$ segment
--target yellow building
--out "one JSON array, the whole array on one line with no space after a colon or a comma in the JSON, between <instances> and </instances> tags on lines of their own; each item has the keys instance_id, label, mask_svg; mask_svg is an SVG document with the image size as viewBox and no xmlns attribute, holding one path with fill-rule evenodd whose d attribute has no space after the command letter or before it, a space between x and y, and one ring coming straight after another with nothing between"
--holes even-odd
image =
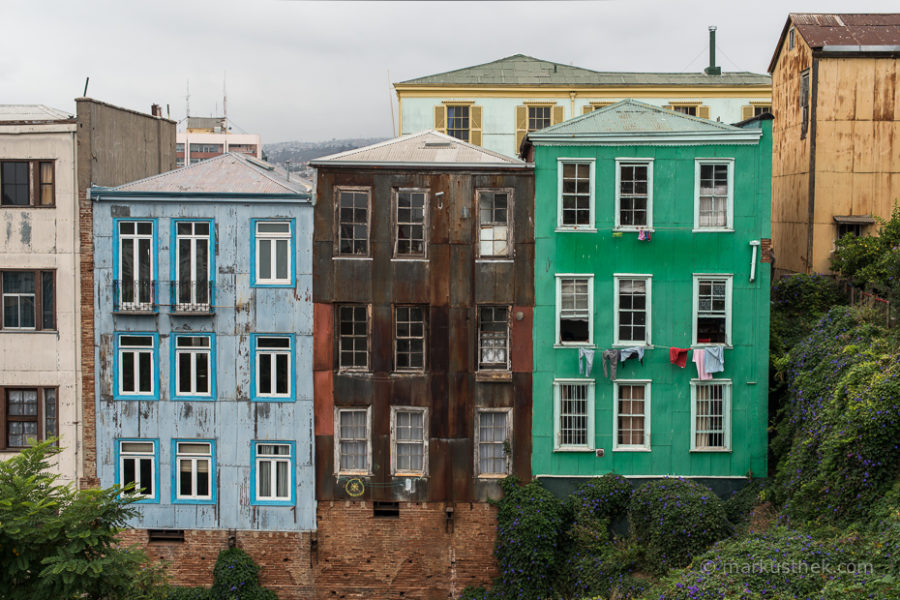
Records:
<instances>
[{"instance_id":1,"label":"yellow building","mask_svg":"<svg viewBox=\"0 0 900 600\"><path fill-rule=\"evenodd\" d=\"M900 202L900 14L790 14L769 67L773 85L773 243L779 272L828 272L835 239L847 233L874 233L875 217L889 218L894 205Z\"/></svg>"}]
</instances>

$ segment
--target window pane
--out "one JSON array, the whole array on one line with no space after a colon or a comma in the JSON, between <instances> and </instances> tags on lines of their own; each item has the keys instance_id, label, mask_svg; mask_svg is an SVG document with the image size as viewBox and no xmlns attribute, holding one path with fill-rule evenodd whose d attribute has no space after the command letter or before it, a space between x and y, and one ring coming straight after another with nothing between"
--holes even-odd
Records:
<instances>
[{"instance_id":1,"label":"window pane","mask_svg":"<svg viewBox=\"0 0 900 600\"><path fill-rule=\"evenodd\" d=\"M131 392L135 391L134 371L135 353L133 352L120 352L122 382L121 383L121 388L123 392Z\"/></svg>"},{"instance_id":2,"label":"window pane","mask_svg":"<svg viewBox=\"0 0 900 600\"><path fill-rule=\"evenodd\" d=\"M275 356L276 364L276 388L275 392L278 394L289 394L289 357L285 354L281 353Z\"/></svg>"},{"instance_id":3,"label":"window pane","mask_svg":"<svg viewBox=\"0 0 900 600\"><path fill-rule=\"evenodd\" d=\"M29 204L29 164L26 162L4 162L0 164L0 202L4 205L16 205L25 206Z\"/></svg>"},{"instance_id":4,"label":"window pane","mask_svg":"<svg viewBox=\"0 0 900 600\"><path fill-rule=\"evenodd\" d=\"M55 389L51 388L44 389L44 439L56 436L58 433L57 406L57 394Z\"/></svg>"},{"instance_id":5,"label":"window pane","mask_svg":"<svg viewBox=\"0 0 900 600\"><path fill-rule=\"evenodd\" d=\"M258 277L261 279L272 279L272 240L260 239L262 240L258 240Z\"/></svg>"},{"instance_id":6,"label":"window pane","mask_svg":"<svg viewBox=\"0 0 900 600\"><path fill-rule=\"evenodd\" d=\"M284 222L259 222L257 225L257 233L290 233L290 223Z\"/></svg>"},{"instance_id":7,"label":"window pane","mask_svg":"<svg viewBox=\"0 0 900 600\"><path fill-rule=\"evenodd\" d=\"M259 495L265 497L269 497L272 495L271 484L271 461L259 461L258 465L259 479Z\"/></svg>"},{"instance_id":8,"label":"window pane","mask_svg":"<svg viewBox=\"0 0 900 600\"><path fill-rule=\"evenodd\" d=\"M277 484L276 495L281 498L285 498L289 496L288 488L289 476L288 470L289 464L288 462L281 460L276 462L276 480Z\"/></svg>"},{"instance_id":9,"label":"window pane","mask_svg":"<svg viewBox=\"0 0 900 600\"><path fill-rule=\"evenodd\" d=\"M192 460L179 460L179 495L184 496L188 496L192 495Z\"/></svg>"},{"instance_id":10,"label":"window pane","mask_svg":"<svg viewBox=\"0 0 900 600\"><path fill-rule=\"evenodd\" d=\"M139 452L144 453L152 453L154 449L154 446L152 442L121 442L121 451L124 452L135 453Z\"/></svg>"},{"instance_id":11,"label":"window pane","mask_svg":"<svg viewBox=\"0 0 900 600\"><path fill-rule=\"evenodd\" d=\"M178 354L178 389L179 393L191 393L191 353L182 352Z\"/></svg>"},{"instance_id":12,"label":"window pane","mask_svg":"<svg viewBox=\"0 0 900 600\"><path fill-rule=\"evenodd\" d=\"M288 261L289 257L288 250L288 240L276 240L276 255L275 259L276 263L276 279L283 280L288 279Z\"/></svg>"},{"instance_id":13,"label":"window pane","mask_svg":"<svg viewBox=\"0 0 900 600\"><path fill-rule=\"evenodd\" d=\"M209 377L209 363L210 357L209 353L202 352L194 354L195 359L196 377L196 392L202 394L207 394L210 392Z\"/></svg>"},{"instance_id":14,"label":"window pane","mask_svg":"<svg viewBox=\"0 0 900 600\"><path fill-rule=\"evenodd\" d=\"M153 378L152 355L147 352L138 352L139 362L139 391L144 392L153 392Z\"/></svg>"},{"instance_id":15,"label":"window pane","mask_svg":"<svg viewBox=\"0 0 900 600\"><path fill-rule=\"evenodd\" d=\"M154 494L153 488L152 465L152 459L140 459L140 477L141 487L144 494L151 496Z\"/></svg>"},{"instance_id":16,"label":"window pane","mask_svg":"<svg viewBox=\"0 0 900 600\"><path fill-rule=\"evenodd\" d=\"M136 465L137 459L131 458L127 458L123 460L123 472L121 484L123 487L133 482L136 482Z\"/></svg>"},{"instance_id":17,"label":"window pane","mask_svg":"<svg viewBox=\"0 0 900 600\"><path fill-rule=\"evenodd\" d=\"M42 329L55 329L54 301L54 296L55 292L54 285L54 273L45 271L41 273L42 281Z\"/></svg>"},{"instance_id":18,"label":"window pane","mask_svg":"<svg viewBox=\"0 0 900 600\"><path fill-rule=\"evenodd\" d=\"M202 443L180 442L176 451L180 454L201 454L209 455L211 451L211 445L208 443Z\"/></svg>"},{"instance_id":19,"label":"window pane","mask_svg":"<svg viewBox=\"0 0 900 600\"><path fill-rule=\"evenodd\" d=\"M261 394L272 394L272 382L271 378L272 364L272 355L268 353L260 353L258 356L258 362L259 366L258 373L258 392Z\"/></svg>"},{"instance_id":20,"label":"window pane","mask_svg":"<svg viewBox=\"0 0 900 600\"><path fill-rule=\"evenodd\" d=\"M3 293L6 294L16 293L35 294L35 280L33 272L7 271L3 273Z\"/></svg>"}]
</instances>

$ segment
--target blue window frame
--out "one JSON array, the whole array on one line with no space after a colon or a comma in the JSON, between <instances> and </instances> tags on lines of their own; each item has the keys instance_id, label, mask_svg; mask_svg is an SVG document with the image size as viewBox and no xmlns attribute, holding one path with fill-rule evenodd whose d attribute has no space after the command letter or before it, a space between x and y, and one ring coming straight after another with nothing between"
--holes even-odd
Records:
<instances>
[{"instance_id":1,"label":"blue window frame","mask_svg":"<svg viewBox=\"0 0 900 600\"><path fill-rule=\"evenodd\" d=\"M117 400L159 400L159 335L155 332L116 332L114 339L113 396Z\"/></svg>"},{"instance_id":2,"label":"blue window frame","mask_svg":"<svg viewBox=\"0 0 900 600\"><path fill-rule=\"evenodd\" d=\"M171 471L172 503L179 504L216 504L217 498L216 441L209 439L172 439L172 466Z\"/></svg>"},{"instance_id":3,"label":"blue window frame","mask_svg":"<svg viewBox=\"0 0 900 600\"><path fill-rule=\"evenodd\" d=\"M129 492L123 492L120 496L130 498L141 498L136 502L143 503L159 503L160 499L159 490L159 439L120 438L115 440L115 481L117 485L123 487L132 482L136 483L134 489Z\"/></svg>"},{"instance_id":4,"label":"blue window frame","mask_svg":"<svg viewBox=\"0 0 900 600\"><path fill-rule=\"evenodd\" d=\"M292 506L296 504L296 485L295 481L296 461L296 443L292 441L252 441L251 446L251 505Z\"/></svg>"},{"instance_id":5,"label":"blue window frame","mask_svg":"<svg viewBox=\"0 0 900 600\"><path fill-rule=\"evenodd\" d=\"M273 218L271 219L251 219L251 242L250 249L251 271L251 287L295 287L296 262L295 233L295 219Z\"/></svg>"},{"instance_id":6,"label":"blue window frame","mask_svg":"<svg viewBox=\"0 0 900 600\"><path fill-rule=\"evenodd\" d=\"M251 356L251 400L256 401L285 402L293 402L295 398L295 364L293 336L288 334L269 334L257 333L250 336Z\"/></svg>"},{"instance_id":7,"label":"blue window frame","mask_svg":"<svg viewBox=\"0 0 900 600\"><path fill-rule=\"evenodd\" d=\"M189 400L212 401L216 399L217 390L216 385L216 338L214 333L193 333L187 334L173 333L171 337L171 399L176 400Z\"/></svg>"},{"instance_id":8,"label":"blue window frame","mask_svg":"<svg viewBox=\"0 0 900 600\"><path fill-rule=\"evenodd\" d=\"M215 300L215 225L213 219L173 219L171 227L170 250L170 302L173 312L213 312Z\"/></svg>"},{"instance_id":9,"label":"blue window frame","mask_svg":"<svg viewBox=\"0 0 900 600\"><path fill-rule=\"evenodd\" d=\"M114 274L113 307L115 311L158 313L158 220L153 218L142 219L113 219L113 270Z\"/></svg>"}]
</instances>

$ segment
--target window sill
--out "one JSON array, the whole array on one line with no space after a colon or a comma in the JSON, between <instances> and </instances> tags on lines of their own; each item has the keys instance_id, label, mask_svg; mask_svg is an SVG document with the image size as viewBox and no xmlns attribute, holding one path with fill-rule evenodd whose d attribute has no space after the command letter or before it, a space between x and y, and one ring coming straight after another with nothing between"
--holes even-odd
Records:
<instances>
[{"instance_id":1,"label":"window sill","mask_svg":"<svg viewBox=\"0 0 900 600\"><path fill-rule=\"evenodd\" d=\"M557 349L563 349L567 348L576 349L580 348L589 349L595 349L596 345L590 342L580 343L573 342L571 343L563 343L557 342L553 347Z\"/></svg>"},{"instance_id":2,"label":"window sill","mask_svg":"<svg viewBox=\"0 0 900 600\"><path fill-rule=\"evenodd\" d=\"M294 288L295 284L291 282L285 283L252 283L250 287L253 288Z\"/></svg>"},{"instance_id":3,"label":"window sill","mask_svg":"<svg viewBox=\"0 0 900 600\"><path fill-rule=\"evenodd\" d=\"M368 370L357 369L339 368L336 372L337 375L354 376L370 376L374 373Z\"/></svg>"},{"instance_id":4,"label":"window sill","mask_svg":"<svg viewBox=\"0 0 900 600\"><path fill-rule=\"evenodd\" d=\"M407 262L414 263L419 262L426 263L430 260L426 257L412 257L408 258L396 257L390 258L391 262Z\"/></svg>"},{"instance_id":5,"label":"window sill","mask_svg":"<svg viewBox=\"0 0 900 600\"><path fill-rule=\"evenodd\" d=\"M121 316L158 316L159 312L158 310L114 310L112 315Z\"/></svg>"},{"instance_id":6,"label":"window sill","mask_svg":"<svg viewBox=\"0 0 900 600\"><path fill-rule=\"evenodd\" d=\"M642 452L647 453L651 452L651 448L645 447L620 447L618 448L613 448L612 451L615 452Z\"/></svg>"},{"instance_id":7,"label":"window sill","mask_svg":"<svg viewBox=\"0 0 900 600\"><path fill-rule=\"evenodd\" d=\"M212 499L173 499L171 504L194 505L216 505L216 500Z\"/></svg>"},{"instance_id":8,"label":"window sill","mask_svg":"<svg viewBox=\"0 0 900 600\"><path fill-rule=\"evenodd\" d=\"M292 507L296 506L296 502L288 500L252 500L250 504L253 506L264 506L287 507Z\"/></svg>"},{"instance_id":9,"label":"window sill","mask_svg":"<svg viewBox=\"0 0 900 600\"><path fill-rule=\"evenodd\" d=\"M181 317L206 317L215 315L215 310L200 310L194 311L180 310L178 311L170 311L170 316Z\"/></svg>"},{"instance_id":10,"label":"window sill","mask_svg":"<svg viewBox=\"0 0 900 600\"><path fill-rule=\"evenodd\" d=\"M414 376L426 376L426 372L423 368L422 370L408 371L392 371L389 376L399 376L403 377Z\"/></svg>"},{"instance_id":11,"label":"window sill","mask_svg":"<svg viewBox=\"0 0 900 600\"><path fill-rule=\"evenodd\" d=\"M24 205L0 204L0 209L53 209L57 207L56 205L34 205L30 204Z\"/></svg>"},{"instance_id":12,"label":"window sill","mask_svg":"<svg viewBox=\"0 0 900 600\"><path fill-rule=\"evenodd\" d=\"M414 478L417 479L428 479L427 473L419 472L396 472L391 474L391 477L395 478L406 479Z\"/></svg>"},{"instance_id":13,"label":"window sill","mask_svg":"<svg viewBox=\"0 0 900 600\"><path fill-rule=\"evenodd\" d=\"M56 335L60 332L55 329L27 329L5 328L0 328L0 334L6 333L7 334L51 334Z\"/></svg>"},{"instance_id":14,"label":"window sill","mask_svg":"<svg viewBox=\"0 0 900 600\"><path fill-rule=\"evenodd\" d=\"M705 448L703 449L691 449L690 452L693 453L730 453L733 451L729 448Z\"/></svg>"},{"instance_id":15,"label":"window sill","mask_svg":"<svg viewBox=\"0 0 900 600\"><path fill-rule=\"evenodd\" d=\"M339 255L337 256L333 256L331 260L337 260L341 261L346 260L355 261L353 260L360 261L372 261L374 257L368 256L351 256Z\"/></svg>"},{"instance_id":16,"label":"window sill","mask_svg":"<svg viewBox=\"0 0 900 600\"><path fill-rule=\"evenodd\" d=\"M512 380L512 372L507 370L505 371L476 371L475 376L475 382L506 382Z\"/></svg>"},{"instance_id":17,"label":"window sill","mask_svg":"<svg viewBox=\"0 0 900 600\"><path fill-rule=\"evenodd\" d=\"M654 347L651 343L647 342L621 342L617 341L612 344L612 348L618 348L622 349L627 348L636 348L653 349Z\"/></svg>"},{"instance_id":18,"label":"window sill","mask_svg":"<svg viewBox=\"0 0 900 600\"><path fill-rule=\"evenodd\" d=\"M588 233L596 233L597 229L594 227L559 227L555 228L555 233L577 233L581 232Z\"/></svg>"},{"instance_id":19,"label":"window sill","mask_svg":"<svg viewBox=\"0 0 900 600\"><path fill-rule=\"evenodd\" d=\"M511 474L507 473L498 473L496 474L478 474L476 479L480 479L490 481L501 481L506 478Z\"/></svg>"},{"instance_id":20,"label":"window sill","mask_svg":"<svg viewBox=\"0 0 900 600\"><path fill-rule=\"evenodd\" d=\"M212 397L192 396L174 396L170 399L175 402L186 402L184 401L193 402L215 402L216 398Z\"/></svg>"},{"instance_id":21,"label":"window sill","mask_svg":"<svg viewBox=\"0 0 900 600\"><path fill-rule=\"evenodd\" d=\"M113 398L114 401L159 401L159 397L154 395L138 396L132 396L114 395Z\"/></svg>"},{"instance_id":22,"label":"window sill","mask_svg":"<svg viewBox=\"0 0 900 600\"><path fill-rule=\"evenodd\" d=\"M515 262L513 258L503 257L494 258L486 257L481 258L476 258L475 261L477 263L513 263Z\"/></svg>"},{"instance_id":23,"label":"window sill","mask_svg":"<svg viewBox=\"0 0 900 600\"><path fill-rule=\"evenodd\" d=\"M714 347L721 347L726 350L732 350L733 346L729 344L717 343L695 343L690 346L691 349L702 349Z\"/></svg>"},{"instance_id":24,"label":"window sill","mask_svg":"<svg viewBox=\"0 0 900 600\"><path fill-rule=\"evenodd\" d=\"M283 397L285 398L277 397L270 398L268 397L251 397L251 402L258 402L281 403L291 403L296 401L293 397Z\"/></svg>"},{"instance_id":25,"label":"window sill","mask_svg":"<svg viewBox=\"0 0 900 600\"><path fill-rule=\"evenodd\" d=\"M554 448L553 453L593 453L596 451L592 448L582 447L575 447L571 448Z\"/></svg>"},{"instance_id":26,"label":"window sill","mask_svg":"<svg viewBox=\"0 0 900 600\"><path fill-rule=\"evenodd\" d=\"M694 233L734 233L734 228L693 228L692 231Z\"/></svg>"},{"instance_id":27,"label":"window sill","mask_svg":"<svg viewBox=\"0 0 900 600\"><path fill-rule=\"evenodd\" d=\"M354 478L367 477L371 477L374 475L370 472L350 471L339 471L334 473L334 477L347 477Z\"/></svg>"},{"instance_id":28,"label":"window sill","mask_svg":"<svg viewBox=\"0 0 900 600\"><path fill-rule=\"evenodd\" d=\"M623 226L619 227L615 227L611 230L614 232L622 232L626 233L630 232L634 233L638 233L642 231L651 233L655 233L655 229L651 226L647 227L640 227Z\"/></svg>"}]
</instances>

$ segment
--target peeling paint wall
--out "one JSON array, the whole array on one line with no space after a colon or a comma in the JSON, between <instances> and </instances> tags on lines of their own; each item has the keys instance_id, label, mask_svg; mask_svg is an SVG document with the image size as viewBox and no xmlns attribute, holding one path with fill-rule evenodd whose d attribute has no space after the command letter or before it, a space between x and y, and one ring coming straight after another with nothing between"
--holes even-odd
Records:
<instances>
[{"instance_id":1,"label":"peeling paint wall","mask_svg":"<svg viewBox=\"0 0 900 600\"><path fill-rule=\"evenodd\" d=\"M244 202L198 200L186 196L176 202L104 199L94 202L95 266L95 335L97 435L97 463L101 486L115 483L115 439L120 438L159 438L160 503L138 505L141 515L129 523L135 528L232 529L283 531L315 529L315 511L312 427L312 207L306 202L266 201L264 197ZM157 218L159 305L158 315L113 315L113 218ZM185 316L172 314L168 282L175 279L170 257L173 232L172 219L213 219L215 236L215 315ZM159 400L113 400L114 333L131 331L159 332ZM250 288L251 218L296 219L294 240L296 279L295 288ZM296 401L264 403L250 401L250 333L293 333ZM216 401L172 400L172 334L183 332L216 333ZM251 506L251 444L252 440L296 441L295 477L296 506ZM207 505L173 504L174 460L171 439L216 439L217 503Z\"/></svg>"}]
</instances>

